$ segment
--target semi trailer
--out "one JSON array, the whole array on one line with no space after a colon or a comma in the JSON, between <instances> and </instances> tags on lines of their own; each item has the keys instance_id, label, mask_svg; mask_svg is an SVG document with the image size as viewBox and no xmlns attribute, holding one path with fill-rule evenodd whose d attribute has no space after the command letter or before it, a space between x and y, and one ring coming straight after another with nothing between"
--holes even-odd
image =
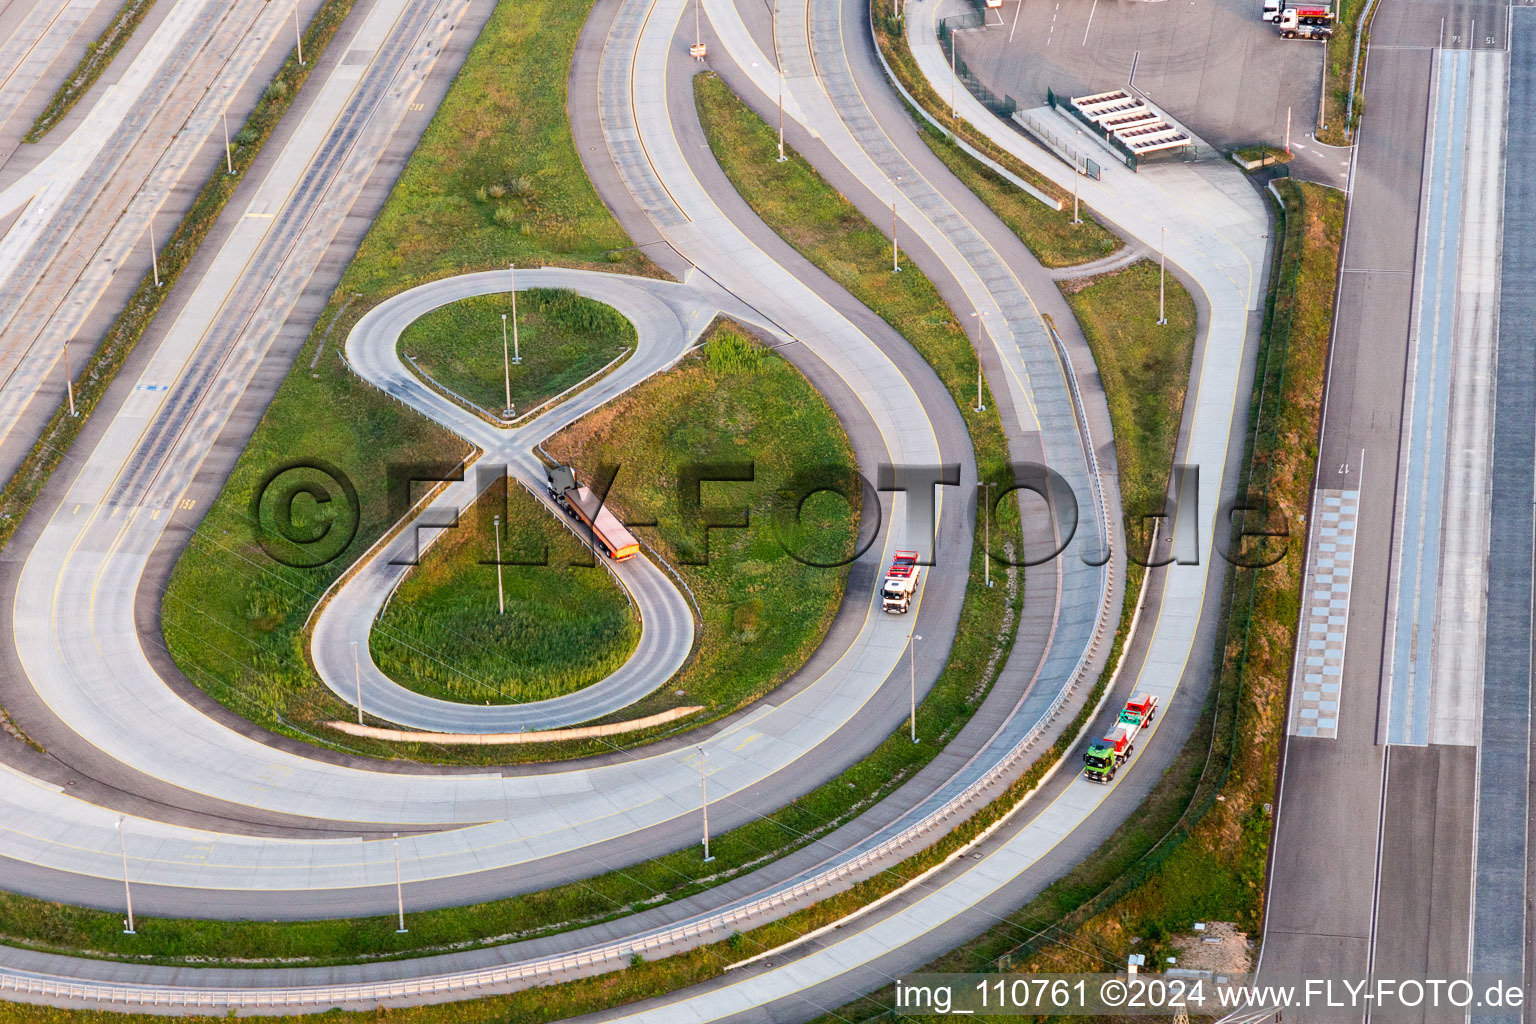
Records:
<instances>
[{"instance_id":1,"label":"semi trailer","mask_svg":"<svg viewBox=\"0 0 1536 1024\"><path fill-rule=\"evenodd\" d=\"M921 575L921 567L918 563L918 552L897 550L884 579L881 589L882 606L885 613L906 614L910 609L912 599L917 589Z\"/></svg>"},{"instance_id":2,"label":"semi trailer","mask_svg":"<svg viewBox=\"0 0 1536 1024\"><path fill-rule=\"evenodd\" d=\"M1091 745L1084 755L1084 778L1097 783L1108 783L1114 779L1117 769L1133 755L1135 736L1153 722L1160 700L1154 695L1142 693L1127 701L1117 716L1116 722L1105 736Z\"/></svg>"},{"instance_id":3,"label":"semi trailer","mask_svg":"<svg viewBox=\"0 0 1536 1024\"><path fill-rule=\"evenodd\" d=\"M590 532L592 538L610 559L620 562L639 553L639 542L591 491L577 481L573 471L565 471L563 480L557 481L554 473L548 476L548 493L552 500L572 518L584 524Z\"/></svg>"}]
</instances>

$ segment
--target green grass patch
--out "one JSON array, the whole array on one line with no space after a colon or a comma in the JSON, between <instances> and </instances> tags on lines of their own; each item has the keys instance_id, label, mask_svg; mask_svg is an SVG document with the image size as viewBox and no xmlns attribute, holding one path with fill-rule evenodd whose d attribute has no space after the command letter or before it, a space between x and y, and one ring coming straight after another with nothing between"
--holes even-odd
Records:
<instances>
[{"instance_id":1,"label":"green grass patch","mask_svg":"<svg viewBox=\"0 0 1536 1024\"><path fill-rule=\"evenodd\" d=\"M1362 27L1359 20L1368 0L1338 0L1334 35L1325 44L1325 65L1323 91L1323 125L1315 133L1318 141L1337 146L1350 146L1364 108L1364 67L1369 35L1369 21ZM1352 123L1348 123L1351 77L1356 36L1360 34L1360 65L1362 72L1356 80Z\"/></svg>"},{"instance_id":2,"label":"green grass patch","mask_svg":"<svg viewBox=\"0 0 1536 1024\"><path fill-rule=\"evenodd\" d=\"M1277 164L1288 163L1292 158L1283 148L1269 145L1252 145L1233 150L1231 156L1241 164L1246 172Z\"/></svg>"},{"instance_id":3,"label":"green grass patch","mask_svg":"<svg viewBox=\"0 0 1536 1024\"><path fill-rule=\"evenodd\" d=\"M413 361L417 369L446 390L495 415L504 409L509 393L513 409L524 415L545 401L577 385L633 349L637 340L633 326L613 308L565 289L528 289L519 293L516 319L517 337L513 339L511 298L506 295L475 296L437 308L409 325L401 334L399 350ZM522 362L512 363L506 353L516 351Z\"/></svg>"},{"instance_id":4,"label":"green grass patch","mask_svg":"<svg viewBox=\"0 0 1536 1024\"><path fill-rule=\"evenodd\" d=\"M658 524L637 529L683 577L704 618L691 660L664 689L623 710L627 719L681 705L704 704L708 711L687 721L689 725L740 707L784 681L819 645L841 601L849 569L820 567L846 557L855 547L859 507L853 452L832 410L792 365L727 324L716 327L701 349L673 369L646 381L544 443L544 450L557 461L576 465L587 482L601 466L620 466L607 499L626 522ZM795 538L810 541L808 564L785 552L778 497L805 467L830 466L854 501L830 494L815 495L800 510ZM699 484L697 507L684 507L685 476L693 466L736 467L708 472L709 477L748 476L750 480L713 480ZM744 523L743 528L705 528L704 521Z\"/></svg>"},{"instance_id":5,"label":"green grass patch","mask_svg":"<svg viewBox=\"0 0 1536 1024\"><path fill-rule=\"evenodd\" d=\"M1115 439L1122 504L1128 525L1141 523L1141 517L1162 512L1188 384L1197 325L1196 309L1191 296L1175 281L1169 278L1165 304L1166 324L1157 324L1159 269L1153 262L1142 261L1125 268L1084 280L1061 282L1059 287L1067 299L1091 349L1104 388Z\"/></svg>"},{"instance_id":6,"label":"green grass patch","mask_svg":"<svg viewBox=\"0 0 1536 1024\"><path fill-rule=\"evenodd\" d=\"M578 36L591 4L535 0L504 0L495 7L428 128L226 484L176 566L161 610L167 647L184 673L217 700L255 723L301 740L374 756L466 763L505 762L505 751L388 744L329 732L322 723L354 714L319 681L305 658L302 628L321 593L423 492L390 485L390 467L431 466L449 470L466 455L465 443L351 375L339 350L350 328L379 301L424 281L469 271L550 264L654 274L655 268L635 251L590 184L577 156L566 113L568 72ZM361 507L351 542L317 568L290 568L264 550L250 504L267 476L298 459L321 460L352 481ZM237 159L249 161L241 132ZM344 537L354 523L340 523L334 536Z\"/></svg>"},{"instance_id":7,"label":"green grass patch","mask_svg":"<svg viewBox=\"0 0 1536 1024\"><path fill-rule=\"evenodd\" d=\"M68 74L23 138L24 143L37 143L60 122L96 82L128 40L156 0L124 0L111 21L98 38L87 45L86 52Z\"/></svg>"},{"instance_id":8,"label":"green grass patch","mask_svg":"<svg viewBox=\"0 0 1536 1024\"><path fill-rule=\"evenodd\" d=\"M594 563L576 537L525 489L503 478L461 516L461 524L428 550L398 588L371 633L370 648L380 669L400 684L435 697L473 703L521 703L557 697L600 681L628 660L640 637L640 624L622 588L606 569ZM501 516L501 559L543 564L501 565L505 612L500 609L496 560L495 516Z\"/></svg>"}]
</instances>

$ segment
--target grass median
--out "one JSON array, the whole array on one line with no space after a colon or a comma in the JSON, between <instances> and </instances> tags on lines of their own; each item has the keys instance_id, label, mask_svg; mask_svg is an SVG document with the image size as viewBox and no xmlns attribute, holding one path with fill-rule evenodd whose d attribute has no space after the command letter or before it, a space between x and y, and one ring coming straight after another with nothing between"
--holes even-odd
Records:
<instances>
[{"instance_id":1,"label":"grass median","mask_svg":"<svg viewBox=\"0 0 1536 1024\"><path fill-rule=\"evenodd\" d=\"M451 397L468 402L482 411L499 416L509 400L516 413L526 415L544 403L605 370L636 346L635 328L613 308L565 289L530 289L519 292L514 328L509 295L475 296L434 309L409 325L401 334L399 348L416 369Z\"/></svg>"},{"instance_id":2,"label":"grass median","mask_svg":"<svg viewBox=\"0 0 1536 1024\"><path fill-rule=\"evenodd\" d=\"M1059 286L1068 301L1088 343L1098 370L1112 421L1122 505L1132 548L1145 555L1146 538L1138 527L1143 517L1162 512L1190 376L1198 316L1191 296L1175 281L1168 281L1165 324L1157 324L1159 273L1157 265L1143 260L1128 267L1091 278L1060 282ZM1139 588L1139 572L1128 587L1131 592Z\"/></svg>"},{"instance_id":3,"label":"grass median","mask_svg":"<svg viewBox=\"0 0 1536 1024\"><path fill-rule=\"evenodd\" d=\"M1052 186L1044 190L1063 201L1062 210L1055 210L1036 199L960 148L952 135L918 116L917 131L930 149L961 182L986 203L1025 244L1044 267L1063 268L1101 259L1115 253L1122 245L1120 238L1099 223L1085 208L1080 213L1081 224L1072 224L1070 194Z\"/></svg>"},{"instance_id":4,"label":"grass median","mask_svg":"<svg viewBox=\"0 0 1536 1024\"><path fill-rule=\"evenodd\" d=\"M125 0L98 38L87 44L86 52L68 74L23 137L24 142L37 143L73 109L110 65L148 13L156 0Z\"/></svg>"},{"instance_id":5,"label":"grass median","mask_svg":"<svg viewBox=\"0 0 1536 1024\"><path fill-rule=\"evenodd\" d=\"M352 375L340 352L350 328L376 303L417 283L467 271L554 264L654 275L656 268L635 251L584 175L566 115L567 77L577 38L591 4L541 0L504 0L495 9L224 487L178 562L162 603L162 626L168 650L189 679L244 718L291 737L376 756L470 763L507 759L495 751L396 745L328 733L320 723L352 714L319 680L306 659L303 626L326 587L395 522L409 499L421 493L391 479L391 467L414 467L447 475L466 455L465 443ZM357 510L326 537L337 550L279 548L288 564L273 559L250 509L265 480L296 461L320 462L356 488Z\"/></svg>"},{"instance_id":6,"label":"grass median","mask_svg":"<svg viewBox=\"0 0 1536 1024\"><path fill-rule=\"evenodd\" d=\"M949 103L938 96L919 69L904 36L902 13L906 0L871 0L869 17L877 47L895 80L932 120L917 114L920 136L959 178L990 205L1045 265L1059 267L1095 260L1112 252L1121 244L1116 236L1098 223L1084 204L1080 213L1081 225L1072 225L1072 194L1008 152L962 118L951 117ZM957 138L1008 172L1062 203L1062 210L1055 211L1022 192L958 147L953 140Z\"/></svg>"},{"instance_id":7,"label":"grass median","mask_svg":"<svg viewBox=\"0 0 1536 1024\"><path fill-rule=\"evenodd\" d=\"M460 525L427 551L399 586L375 624L369 645L379 669L405 687L441 699L472 703L521 703L558 697L598 682L626 662L638 642L641 625L622 588L606 570L595 564L573 533L522 487L503 477L460 517ZM526 564L496 566L495 516L500 516L502 559Z\"/></svg>"}]
</instances>

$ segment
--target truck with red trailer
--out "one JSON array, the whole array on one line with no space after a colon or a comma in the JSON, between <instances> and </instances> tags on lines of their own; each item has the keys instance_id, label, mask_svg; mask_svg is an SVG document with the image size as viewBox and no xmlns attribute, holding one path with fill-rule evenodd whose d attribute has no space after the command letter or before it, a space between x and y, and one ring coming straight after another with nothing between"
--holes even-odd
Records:
<instances>
[{"instance_id":1,"label":"truck with red trailer","mask_svg":"<svg viewBox=\"0 0 1536 1024\"><path fill-rule=\"evenodd\" d=\"M1128 700L1118 716L1118 722L1135 724L1142 728L1149 727L1155 715L1160 700L1155 696L1147 693L1141 693Z\"/></svg>"},{"instance_id":2,"label":"truck with red trailer","mask_svg":"<svg viewBox=\"0 0 1536 1024\"><path fill-rule=\"evenodd\" d=\"M1320 2L1302 3L1289 3L1281 10L1278 20L1279 33L1283 38L1317 40L1326 40L1333 37L1335 18L1334 5L1326 0Z\"/></svg>"},{"instance_id":3,"label":"truck with red trailer","mask_svg":"<svg viewBox=\"0 0 1536 1024\"><path fill-rule=\"evenodd\" d=\"M563 474L569 480L557 482L554 474L549 475L548 495L572 518L584 524L590 532L592 538L610 559L620 562L639 553L639 542L620 521L588 488L579 484L571 470Z\"/></svg>"},{"instance_id":4,"label":"truck with red trailer","mask_svg":"<svg viewBox=\"0 0 1536 1024\"><path fill-rule=\"evenodd\" d=\"M1133 755L1135 737L1152 723L1159 705L1159 698L1151 694L1141 693L1128 700L1117 716L1116 722L1104 737L1090 746L1084 755L1084 777L1090 781L1104 784L1112 781L1118 768Z\"/></svg>"},{"instance_id":5,"label":"truck with red trailer","mask_svg":"<svg viewBox=\"0 0 1536 1024\"><path fill-rule=\"evenodd\" d=\"M886 613L907 614L921 577L921 567L918 563L918 552L897 550L884 579L881 590L882 608Z\"/></svg>"}]
</instances>

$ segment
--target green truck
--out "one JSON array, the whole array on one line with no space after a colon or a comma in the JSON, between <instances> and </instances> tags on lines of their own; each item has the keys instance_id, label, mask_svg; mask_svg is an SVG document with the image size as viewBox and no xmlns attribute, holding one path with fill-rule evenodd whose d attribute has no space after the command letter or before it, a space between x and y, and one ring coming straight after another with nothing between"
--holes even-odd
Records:
<instances>
[{"instance_id":1,"label":"green truck","mask_svg":"<svg viewBox=\"0 0 1536 1024\"><path fill-rule=\"evenodd\" d=\"M1135 735L1152 724L1160 699L1145 692L1128 701L1119 713L1115 724L1104 738L1092 744L1084 754L1084 778L1097 783L1106 784L1113 780L1118 768L1133 756Z\"/></svg>"}]
</instances>

